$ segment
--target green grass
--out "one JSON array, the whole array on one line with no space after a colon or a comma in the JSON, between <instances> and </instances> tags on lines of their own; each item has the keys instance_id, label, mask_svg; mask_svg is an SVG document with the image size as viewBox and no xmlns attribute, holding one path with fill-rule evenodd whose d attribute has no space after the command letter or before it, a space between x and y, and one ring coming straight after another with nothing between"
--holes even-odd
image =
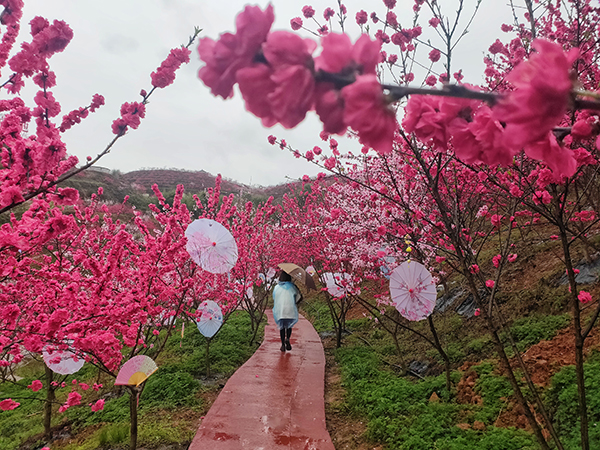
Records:
<instances>
[{"instance_id":1,"label":"green grass","mask_svg":"<svg viewBox=\"0 0 600 450\"><path fill-rule=\"evenodd\" d=\"M520 430L495 428L493 424L501 404L500 398L511 393L505 379L494 374L493 366L489 363L477 369L480 375L476 389L484 399L485 406L461 405L450 399L450 394L445 389L445 376L429 377L423 381L415 382L397 376L381 367L378 357L371 349L359 346L351 348L341 348L336 353L336 357L341 366L343 383L348 393L346 400L349 409L367 420L367 437L375 443L385 443L389 449L408 450L434 449L455 450L535 450L539 448L532 435ZM469 422L484 419L487 427L485 432L460 429L454 425L465 421ZM434 391L443 399L440 403L428 401ZM460 373L453 372L452 377L455 384L460 377Z\"/></svg>"},{"instance_id":2,"label":"green grass","mask_svg":"<svg viewBox=\"0 0 600 450\"><path fill-rule=\"evenodd\" d=\"M561 436L567 450L581 449L580 438L580 423L578 411L578 399L575 366L566 366L553 376L548 394L548 400L557 430ZM587 398L590 444L590 448L596 449L600 447L600 355L596 353L584 364Z\"/></svg>"},{"instance_id":3,"label":"green grass","mask_svg":"<svg viewBox=\"0 0 600 450\"><path fill-rule=\"evenodd\" d=\"M229 376L251 356L257 348L257 344L250 345L250 320L245 312L236 312L229 319L210 344L211 381L206 379L205 370L206 359L205 352L206 340L192 324L187 327L183 341L178 333L170 336L164 351L157 359L159 370L149 378L140 397L138 439L139 445L154 448L164 445L189 443L195 432L195 420L206 411L200 393L204 391L220 389L216 380L223 380ZM113 379L103 379L104 388L99 394L91 390L83 392L82 406L69 408L64 414L59 414L56 406L53 411L53 427L69 422L73 433L72 444L52 444L52 450L90 450L98 448L111 448L126 445L129 439L129 396L127 390L112 386ZM44 367L42 363L34 362L19 370L19 375L27 377L17 385L6 383L0 384L0 397L12 397L22 405L12 411L0 411L0 450L15 450L27 439L39 434L39 448L43 447L42 402L46 394L45 388L35 394L25 387L35 379L44 380ZM91 385L97 380L98 370L87 363L78 373L66 378L66 387L57 391L57 402L63 402L72 388L71 380L75 378ZM92 412L88 404L101 396L106 399L103 411ZM262 340L263 327L257 337ZM34 398L20 401L19 397ZM176 419L171 418L174 413L178 414ZM78 440L78 434L85 437Z\"/></svg>"},{"instance_id":4,"label":"green grass","mask_svg":"<svg viewBox=\"0 0 600 450\"><path fill-rule=\"evenodd\" d=\"M521 318L516 320L510 327L510 331L517 345L517 347L521 352L543 340L549 340L553 338L559 330L565 328L570 322L570 315L565 314L555 316L551 315L547 316L535 315Z\"/></svg>"},{"instance_id":5,"label":"green grass","mask_svg":"<svg viewBox=\"0 0 600 450\"><path fill-rule=\"evenodd\" d=\"M318 298L309 299L305 300L301 306L303 314L311 321L317 332L332 331L334 330L333 322L329 308L326 303Z\"/></svg>"}]
</instances>

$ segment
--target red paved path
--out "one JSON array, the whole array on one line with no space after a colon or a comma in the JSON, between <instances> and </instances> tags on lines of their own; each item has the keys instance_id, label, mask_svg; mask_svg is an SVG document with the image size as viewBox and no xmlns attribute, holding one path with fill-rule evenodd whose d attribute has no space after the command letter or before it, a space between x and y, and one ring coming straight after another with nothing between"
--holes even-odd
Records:
<instances>
[{"instance_id":1,"label":"red paved path","mask_svg":"<svg viewBox=\"0 0 600 450\"><path fill-rule=\"evenodd\" d=\"M279 331L274 324L272 313L268 311L268 324L265 328L265 339L257 351L228 381L202 422L188 450L237 450L241 449L262 450L294 449L311 450L335 450L325 426L324 399L324 378L325 360L321 340L309 321L302 317L294 327L291 339L292 351L281 353Z\"/></svg>"}]
</instances>

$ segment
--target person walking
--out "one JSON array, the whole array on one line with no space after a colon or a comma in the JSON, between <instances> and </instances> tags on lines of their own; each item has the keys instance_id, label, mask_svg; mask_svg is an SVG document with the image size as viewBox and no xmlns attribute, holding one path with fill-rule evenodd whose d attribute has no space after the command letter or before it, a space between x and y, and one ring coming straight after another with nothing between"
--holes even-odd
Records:
<instances>
[{"instance_id":1,"label":"person walking","mask_svg":"<svg viewBox=\"0 0 600 450\"><path fill-rule=\"evenodd\" d=\"M290 339L292 331L292 327L297 323L299 318L297 305L302 299L302 295L296 285L291 281L292 279L288 273L281 271L278 283L275 287L273 293L274 306L273 307L273 316L276 324L280 330L281 346L280 350L283 352L291 350Z\"/></svg>"}]
</instances>

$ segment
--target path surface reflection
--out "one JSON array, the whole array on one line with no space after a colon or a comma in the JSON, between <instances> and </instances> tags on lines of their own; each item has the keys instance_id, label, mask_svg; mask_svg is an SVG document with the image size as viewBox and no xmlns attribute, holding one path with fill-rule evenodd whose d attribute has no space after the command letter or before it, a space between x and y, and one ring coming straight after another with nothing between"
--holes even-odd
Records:
<instances>
[{"instance_id":1,"label":"path surface reflection","mask_svg":"<svg viewBox=\"0 0 600 450\"><path fill-rule=\"evenodd\" d=\"M302 316L294 329L291 340L292 350L283 354L280 350L279 330L274 324L272 313L268 311L269 322L265 329L265 339L257 351L229 380L202 422L188 450L237 450L241 449L262 450L292 449L305 450L335 450L325 426L324 397L324 380L325 358L320 338L310 323Z\"/></svg>"}]
</instances>

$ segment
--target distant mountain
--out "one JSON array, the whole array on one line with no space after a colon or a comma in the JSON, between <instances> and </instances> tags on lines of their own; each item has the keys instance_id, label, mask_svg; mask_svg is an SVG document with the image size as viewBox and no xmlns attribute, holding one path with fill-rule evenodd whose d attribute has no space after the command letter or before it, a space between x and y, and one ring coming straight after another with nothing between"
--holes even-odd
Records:
<instances>
[{"instance_id":1,"label":"distant mountain","mask_svg":"<svg viewBox=\"0 0 600 450\"><path fill-rule=\"evenodd\" d=\"M167 197L173 194L178 184L183 184L186 193L197 194L215 186L216 176L204 171L191 171L171 169L153 169L139 170L126 173L101 167L92 167L61 184L78 189L82 198L89 198L92 194L97 192L99 187L103 188L103 197L105 201L122 202L125 196L129 194L131 201L142 205L148 203L147 198L153 195L151 188L152 184L157 184L162 193ZM301 183L288 183L266 187L253 187L227 179L221 179L221 194L226 195L232 194L241 195L253 201L264 201L271 195L278 201L295 186Z\"/></svg>"},{"instance_id":2,"label":"distant mountain","mask_svg":"<svg viewBox=\"0 0 600 450\"><path fill-rule=\"evenodd\" d=\"M122 182L141 192L151 194L151 186L156 183L161 191L165 192L175 190L178 184L183 184L185 188L186 192L193 193L201 192L208 188L214 187L216 176L204 171L190 171L170 169L150 169L146 170L139 170L122 174L119 177ZM250 190L250 187L230 180L223 179L221 183L221 190L223 194L246 192Z\"/></svg>"}]
</instances>

